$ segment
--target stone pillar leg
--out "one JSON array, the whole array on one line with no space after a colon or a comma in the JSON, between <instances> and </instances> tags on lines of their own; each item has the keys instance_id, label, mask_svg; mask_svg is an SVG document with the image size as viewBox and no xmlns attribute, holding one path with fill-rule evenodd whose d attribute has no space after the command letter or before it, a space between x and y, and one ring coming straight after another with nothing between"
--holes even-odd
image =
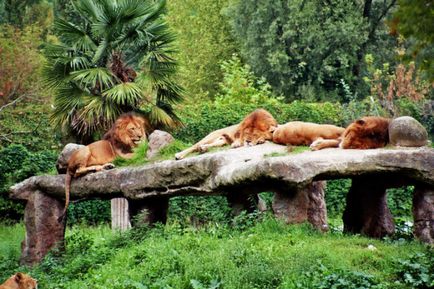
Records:
<instances>
[{"instance_id":1,"label":"stone pillar leg","mask_svg":"<svg viewBox=\"0 0 434 289\"><path fill-rule=\"evenodd\" d=\"M424 186L419 185L415 187L413 199L413 206L414 228L414 234L420 241L431 244L434 244L434 187Z\"/></svg>"},{"instance_id":2,"label":"stone pillar leg","mask_svg":"<svg viewBox=\"0 0 434 289\"><path fill-rule=\"evenodd\" d=\"M327 211L325 199L325 195L326 181L316 181L306 186L303 190L307 190L306 191L309 201L309 205L307 213L308 217L308 220L313 226L321 231L325 232L329 230L327 219Z\"/></svg>"},{"instance_id":3,"label":"stone pillar leg","mask_svg":"<svg viewBox=\"0 0 434 289\"><path fill-rule=\"evenodd\" d=\"M111 224L112 230L116 230L125 231L132 227L131 226L131 225L129 213L128 203L127 199L123 198L113 198L115 199L111 199Z\"/></svg>"},{"instance_id":4,"label":"stone pillar leg","mask_svg":"<svg viewBox=\"0 0 434 289\"><path fill-rule=\"evenodd\" d=\"M236 193L230 193L227 195L227 199L230 207L231 207L232 215L237 216L243 211L245 211L249 213L253 212L257 207L258 201L258 195L256 194L248 194L243 191L239 191Z\"/></svg>"},{"instance_id":5,"label":"stone pillar leg","mask_svg":"<svg viewBox=\"0 0 434 289\"><path fill-rule=\"evenodd\" d=\"M63 214L64 202L50 197L40 191L36 191L30 195L25 208L24 221L26 229L26 233L24 241L22 243L22 252L20 262L23 265L32 265L40 262L52 248L64 248L64 238L66 218L61 222L58 221Z\"/></svg>"},{"instance_id":6,"label":"stone pillar leg","mask_svg":"<svg viewBox=\"0 0 434 289\"><path fill-rule=\"evenodd\" d=\"M159 197L161 198L151 198L144 200L129 200L129 214L133 224L136 223L152 225L158 222L165 224L167 220L167 213L169 205L169 198Z\"/></svg>"},{"instance_id":7,"label":"stone pillar leg","mask_svg":"<svg viewBox=\"0 0 434 289\"><path fill-rule=\"evenodd\" d=\"M324 199L324 192L325 182L320 181L318 182L314 182L298 189L293 189L286 192L276 192L273 199L272 208L275 216L289 224L300 223L307 221L319 230L324 231L328 230L326 206Z\"/></svg>"},{"instance_id":8,"label":"stone pillar leg","mask_svg":"<svg viewBox=\"0 0 434 289\"><path fill-rule=\"evenodd\" d=\"M344 228L344 232L355 233L361 233L370 237L381 238L388 235L392 235L395 231L395 227L391 213L387 205L385 181L380 178L366 176L353 178L351 187L347 197L346 207L343 214Z\"/></svg>"}]
</instances>

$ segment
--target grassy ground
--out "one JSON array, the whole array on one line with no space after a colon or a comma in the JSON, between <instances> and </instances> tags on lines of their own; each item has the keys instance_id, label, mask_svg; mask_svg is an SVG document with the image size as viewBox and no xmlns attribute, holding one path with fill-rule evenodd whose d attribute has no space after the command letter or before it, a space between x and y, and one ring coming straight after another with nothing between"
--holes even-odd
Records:
<instances>
[{"instance_id":1,"label":"grassy ground","mask_svg":"<svg viewBox=\"0 0 434 289\"><path fill-rule=\"evenodd\" d=\"M176 223L154 228L138 228L123 234L114 233L107 227L94 227L76 226L67 230L67 248L64 254L54 253L46 258L42 264L32 269L18 268L19 244L23 236L24 226L0 227L0 280L4 280L12 273L19 270L28 272L39 280L40 288L188 288L372 288L429 288L424 286L433 282L433 249L414 241L373 240L359 236L348 236L334 230L326 234L318 233L306 225L285 225L268 216L258 223L254 217L245 215L234 221L232 225L213 224L198 229L190 226L184 227Z\"/></svg>"}]
</instances>

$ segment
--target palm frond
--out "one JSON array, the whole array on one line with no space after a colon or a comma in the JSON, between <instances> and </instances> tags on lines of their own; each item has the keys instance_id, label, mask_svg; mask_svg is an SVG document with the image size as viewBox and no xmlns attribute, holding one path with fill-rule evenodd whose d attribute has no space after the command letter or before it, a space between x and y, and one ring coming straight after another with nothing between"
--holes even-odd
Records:
<instances>
[{"instance_id":1,"label":"palm frond","mask_svg":"<svg viewBox=\"0 0 434 289\"><path fill-rule=\"evenodd\" d=\"M81 50L85 52L88 51L95 50L97 46L94 41L88 33L83 29L79 27L74 24L61 19L56 19L53 25L55 32L61 35L62 40L66 43L71 47L72 46L77 50Z\"/></svg>"},{"instance_id":2,"label":"palm frond","mask_svg":"<svg viewBox=\"0 0 434 289\"><path fill-rule=\"evenodd\" d=\"M85 19L90 23L91 23L97 20L99 15L101 14L101 7L93 0L80 0L76 1L72 1L72 4L74 8L78 13L79 15Z\"/></svg>"},{"instance_id":3,"label":"palm frond","mask_svg":"<svg viewBox=\"0 0 434 289\"><path fill-rule=\"evenodd\" d=\"M152 106L149 116L152 123L169 127L171 127L175 126L175 122L172 116L167 113L167 111L158 106Z\"/></svg>"},{"instance_id":4,"label":"palm frond","mask_svg":"<svg viewBox=\"0 0 434 289\"><path fill-rule=\"evenodd\" d=\"M97 63L101 61L101 59L102 59L106 58L109 52L108 49L108 45L109 47L108 41L104 40L102 40L98 46L97 50L96 50L92 60L93 63Z\"/></svg>"},{"instance_id":5,"label":"palm frond","mask_svg":"<svg viewBox=\"0 0 434 289\"><path fill-rule=\"evenodd\" d=\"M114 86L111 88L103 92L103 97L116 104L121 105L128 105L134 107L143 97L143 91L136 83L130 82L125 82Z\"/></svg>"},{"instance_id":6,"label":"palm frond","mask_svg":"<svg viewBox=\"0 0 434 289\"><path fill-rule=\"evenodd\" d=\"M107 68L99 67L94 68L84 69L78 71L74 71L70 73L70 80L78 83L82 88L86 88L91 89L96 87L102 91L114 85L114 77L111 73Z\"/></svg>"}]
</instances>

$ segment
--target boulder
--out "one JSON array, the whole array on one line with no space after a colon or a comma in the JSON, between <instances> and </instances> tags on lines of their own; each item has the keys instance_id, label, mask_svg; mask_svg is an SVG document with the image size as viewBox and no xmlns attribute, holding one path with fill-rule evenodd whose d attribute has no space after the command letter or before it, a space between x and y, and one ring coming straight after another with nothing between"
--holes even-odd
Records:
<instances>
[{"instance_id":1,"label":"boulder","mask_svg":"<svg viewBox=\"0 0 434 289\"><path fill-rule=\"evenodd\" d=\"M72 154L72 153L81 148L85 146L83 145L72 143L68 143L63 149L58 158L56 162L56 168L58 173L60 174L64 174L66 173L68 161Z\"/></svg>"},{"instance_id":2,"label":"boulder","mask_svg":"<svg viewBox=\"0 0 434 289\"><path fill-rule=\"evenodd\" d=\"M419 147L427 145L428 141L428 134L425 128L415 119L409 116L402 116L404 117L399 117L392 120L389 125L389 140L392 145L406 147Z\"/></svg>"},{"instance_id":3,"label":"boulder","mask_svg":"<svg viewBox=\"0 0 434 289\"><path fill-rule=\"evenodd\" d=\"M174 139L172 135L167 132L159 130L156 130L150 134L148 138L148 145L147 158L149 159L157 155L161 148L165 147L166 146L171 143Z\"/></svg>"}]
</instances>

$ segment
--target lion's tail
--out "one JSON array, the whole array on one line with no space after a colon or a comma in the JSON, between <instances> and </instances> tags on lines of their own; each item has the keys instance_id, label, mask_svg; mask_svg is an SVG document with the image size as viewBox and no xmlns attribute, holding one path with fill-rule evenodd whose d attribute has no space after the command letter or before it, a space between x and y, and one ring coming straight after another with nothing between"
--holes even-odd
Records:
<instances>
[{"instance_id":1,"label":"lion's tail","mask_svg":"<svg viewBox=\"0 0 434 289\"><path fill-rule=\"evenodd\" d=\"M63 221L66 217L67 211L69 205L70 199L70 189L72 178L72 173L69 171L71 170L67 170L65 178L65 204L64 209L62 214L59 218L59 222Z\"/></svg>"}]
</instances>

